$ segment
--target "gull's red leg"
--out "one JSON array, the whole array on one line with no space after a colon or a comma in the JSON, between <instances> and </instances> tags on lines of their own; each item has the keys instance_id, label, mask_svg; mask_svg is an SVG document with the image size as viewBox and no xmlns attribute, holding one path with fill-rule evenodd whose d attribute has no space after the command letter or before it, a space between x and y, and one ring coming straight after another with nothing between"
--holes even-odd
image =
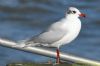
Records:
<instances>
[{"instance_id":1,"label":"gull's red leg","mask_svg":"<svg viewBox=\"0 0 100 66\"><path fill-rule=\"evenodd\" d=\"M56 62L58 64L60 64L60 52L58 48L56 51L57 55Z\"/></svg>"}]
</instances>

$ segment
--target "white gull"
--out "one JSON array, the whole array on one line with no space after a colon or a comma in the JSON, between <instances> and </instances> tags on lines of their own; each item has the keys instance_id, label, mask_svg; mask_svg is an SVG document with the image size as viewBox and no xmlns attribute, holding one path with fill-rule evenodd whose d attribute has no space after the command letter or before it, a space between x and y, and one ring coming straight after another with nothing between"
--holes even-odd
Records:
<instances>
[{"instance_id":1,"label":"white gull","mask_svg":"<svg viewBox=\"0 0 100 66\"><path fill-rule=\"evenodd\" d=\"M34 46L39 46L52 47L56 47L57 48L56 53L57 51L57 57L56 61L59 65L60 61L59 50L59 47L63 45L68 44L75 39L78 35L80 31L81 27L81 22L79 18L80 16L85 17L85 14L82 14L77 8L73 7L69 7L68 11L66 12L65 17L57 22L54 23L47 28L49 29L47 29L43 32L38 35L35 36L25 41L25 46L23 47Z\"/></svg>"}]
</instances>

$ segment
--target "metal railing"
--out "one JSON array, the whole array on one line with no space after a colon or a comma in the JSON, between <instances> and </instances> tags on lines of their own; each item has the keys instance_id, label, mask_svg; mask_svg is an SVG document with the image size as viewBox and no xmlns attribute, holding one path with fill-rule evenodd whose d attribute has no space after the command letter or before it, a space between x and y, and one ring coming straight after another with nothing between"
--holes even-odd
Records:
<instances>
[{"instance_id":1,"label":"metal railing","mask_svg":"<svg viewBox=\"0 0 100 66\"><path fill-rule=\"evenodd\" d=\"M46 49L37 47L26 47L24 48L20 47L20 45L16 47L12 47L15 45L17 45L17 43L13 41L8 40L0 38L0 45L3 46L15 49L24 51L34 53L41 55L50 57L55 58L56 58L56 53L57 52ZM90 64L96 66L100 66L100 62L98 61L96 61L84 58L79 57L72 55L65 53L67 54L60 52L60 58L63 60L69 61L67 60L79 63L83 63Z\"/></svg>"}]
</instances>

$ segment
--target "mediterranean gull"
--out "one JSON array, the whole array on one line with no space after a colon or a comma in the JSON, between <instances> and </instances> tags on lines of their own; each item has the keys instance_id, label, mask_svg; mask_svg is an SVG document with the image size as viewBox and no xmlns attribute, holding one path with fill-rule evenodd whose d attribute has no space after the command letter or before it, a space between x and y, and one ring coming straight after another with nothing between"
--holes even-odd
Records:
<instances>
[{"instance_id":1,"label":"mediterranean gull","mask_svg":"<svg viewBox=\"0 0 100 66\"><path fill-rule=\"evenodd\" d=\"M34 46L40 46L51 47L55 47L58 49L56 50L57 56L56 63L59 64L60 63L60 59L59 50L60 46L67 44L74 40L78 35L80 31L81 27L81 22L79 18L80 16L85 17L85 14L81 13L77 8L73 7L69 7L68 11L66 13L64 18L52 24L47 28L49 29L47 29L43 32L38 35L34 36L31 38L25 41L25 46L23 47Z\"/></svg>"}]
</instances>

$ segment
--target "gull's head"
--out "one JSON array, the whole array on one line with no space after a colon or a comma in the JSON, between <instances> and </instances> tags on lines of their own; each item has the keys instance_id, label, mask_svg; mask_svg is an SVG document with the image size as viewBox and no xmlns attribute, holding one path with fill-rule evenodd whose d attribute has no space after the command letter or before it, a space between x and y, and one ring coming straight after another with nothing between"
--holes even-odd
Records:
<instances>
[{"instance_id":1,"label":"gull's head","mask_svg":"<svg viewBox=\"0 0 100 66\"><path fill-rule=\"evenodd\" d=\"M67 10L67 14L75 17L85 17L85 14L81 13L77 8L73 7L69 7L68 12Z\"/></svg>"}]
</instances>

